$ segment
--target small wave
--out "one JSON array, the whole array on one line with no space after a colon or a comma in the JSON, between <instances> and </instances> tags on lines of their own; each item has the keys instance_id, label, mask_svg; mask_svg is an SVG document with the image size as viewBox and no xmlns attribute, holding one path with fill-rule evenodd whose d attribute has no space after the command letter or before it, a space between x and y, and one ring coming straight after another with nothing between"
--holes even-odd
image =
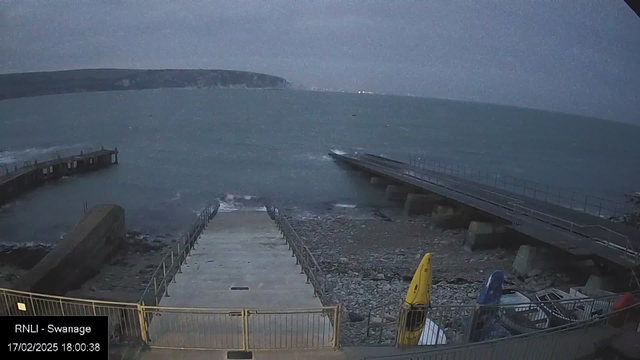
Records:
<instances>
[{"instance_id":1,"label":"small wave","mask_svg":"<svg viewBox=\"0 0 640 360\"><path fill-rule=\"evenodd\" d=\"M220 202L220 206L217 212L225 213L241 211L246 212L266 212L267 210L266 206L256 207L246 207L241 204L237 204L232 202L231 203L225 202Z\"/></svg>"},{"instance_id":2,"label":"small wave","mask_svg":"<svg viewBox=\"0 0 640 360\"><path fill-rule=\"evenodd\" d=\"M56 246L48 243L35 242L31 241L31 242L18 243L14 242L0 242L0 251L4 252L24 250L41 249L51 250Z\"/></svg>"},{"instance_id":3,"label":"small wave","mask_svg":"<svg viewBox=\"0 0 640 360\"><path fill-rule=\"evenodd\" d=\"M180 199L181 199L181 191L178 191L175 196L170 200L172 201L176 201Z\"/></svg>"},{"instance_id":4,"label":"small wave","mask_svg":"<svg viewBox=\"0 0 640 360\"><path fill-rule=\"evenodd\" d=\"M85 144L73 144L75 145L57 146L38 148L29 148L17 150L10 151L8 150L0 151L0 164L8 164L21 161L33 160L36 159L41 158L45 155L57 152L57 151L66 150L77 148Z\"/></svg>"},{"instance_id":5,"label":"small wave","mask_svg":"<svg viewBox=\"0 0 640 360\"><path fill-rule=\"evenodd\" d=\"M6 151L0 151L0 164L8 164L13 163L17 161L16 159L10 152Z\"/></svg>"},{"instance_id":6,"label":"small wave","mask_svg":"<svg viewBox=\"0 0 640 360\"><path fill-rule=\"evenodd\" d=\"M301 158L306 160L319 161L330 161L332 160L330 156L325 154L323 155L314 154L310 153L307 153L303 154L294 156L297 158Z\"/></svg>"},{"instance_id":7,"label":"small wave","mask_svg":"<svg viewBox=\"0 0 640 360\"><path fill-rule=\"evenodd\" d=\"M358 205L350 204L331 204L335 207L342 208L356 208L357 206Z\"/></svg>"},{"instance_id":8,"label":"small wave","mask_svg":"<svg viewBox=\"0 0 640 360\"><path fill-rule=\"evenodd\" d=\"M220 205L219 212L232 212L237 211L260 212L264 212L268 210L264 205L263 207L260 197L252 195L239 195L227 193L219 199Z\"/></svg>"},{"instance_id":9,"label":"small wave","mask_svg":"<svg viewBox=\"0 0 640 360\"><path fill-rule=\"evenodd\" d=\"M232 202L236 200L247 200L245 201L253 200L257 200L258 198L257 196L249 195L238 195L234 194L226 193L223 201L230 202Z\"/></svg>"},{"instance_id":10,"label":"small wave","mask_svg":"<svg viewBox=\"0 0 640 360\"><path fill-rule=\"evenodd\" d=\"M220 202L220 205L218 211L223 213L230 212L238 211L239 209L239 207L235 204L234 203Z\"/></svg>"},{"instance_id":11,"label":"small wave","mask_svg":"<svg viewBox=\"0 0 640 360\"><path fill-rule=\"evenodd\" d=\"M346 155L346 152L342 151L343 150L332 149L331 152L338 155Z\"/></svg>"}]
</instances>

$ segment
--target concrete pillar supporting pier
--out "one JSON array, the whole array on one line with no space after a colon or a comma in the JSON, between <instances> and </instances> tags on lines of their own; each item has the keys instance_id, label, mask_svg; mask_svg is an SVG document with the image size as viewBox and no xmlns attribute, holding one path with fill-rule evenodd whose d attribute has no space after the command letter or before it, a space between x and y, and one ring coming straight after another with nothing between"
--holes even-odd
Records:
<instances>
[{"instance_id":1,"label":"concrete pillar supporting pier","mask_svg":"<svg viewBox=\"0 0 640 360\"><path fill-rule=\"evenodd\" d=\"M528 245L521 245L513 262L512 267L515 272L520 275L525 275L532 270L542 263L541 257L538 253L538 248Z\"/></svg>"},{"instance_id":2,"label":"concrete pillar supporting pier","mask_svg":"<svg viewBox=\"0 0 640 360\"><path fill-rule=\"evenodd\" d=\"M419 214L423 214L431 212L438 203L444 199L440 196L435 194L417 194L413 193L407 195L404 206L404 214L407 216Z\"/></svg>"},{"instance_id":3,"label":"concrete pillar supporting pier","mask_svg":"<svg viewBox=\"0 0 640 360\"><path fill-rule=\"evenodd\" d=\"M466 233L463 245L466 250L470 251L482 248L493 248L501 246L505 239L506 230L505 225L486 222L475 221L471 221L468 229Z\"/></svg>"},{"instance_id":4,"label":"concrete pillar supporting pier","mask_svg":"<svg viewBox=\"0 0 640 360\"><path fill-rule=\"evenodd\" d=\"M404 201L407 197L409 191L410 190L405 187L397 185L387 185L385 195L385 199L388 201Z\"/></svg>"},{"instance_id":5,"label":"concrete pillar supporting pier","mask_svg":"<svg viewBox=\"0 0 640 360\"><path fill-rule=\"evenodd\" d=\"M387 178L379 177L371 177L370 183L373 185L389 185L393 184L393 181Z\"/></svg>"},{"instance_id":6,"label":"concrete pillar supporting pier","mask_svg":"<svg viewBox=\"0 0 640 360\"><path fill-rule=\"evenodd\" d=\"M607 276L596 274L592 274L588 279L584 287L584 288L588 289L610 291L614 291L618 282L616 278L611 276Z\"/></svg>"},{"instance_id":7,"label":"concrete pillar supporting pier","mask_svg":"<svg viewBox=\"0 0 640 360\"><path fill-rule=\"evenodd\" d=\"M471 219L471 211L462 207L456 207L445 205L437 205L433 210L431 218L431 227L434 228L447 229L464 228L469 226Z\"/></svg>"},{"instance_id":8,"label":"concrete pillar supporting pier","mask_svg":"<svg viewBox=\"0 0 640 360\"><path fill-rule=\"evenodd\" d=\"M553 251L552 249L537 247L530 245L521 245L513 262L512 267L517 274L524 276L536 269L545 270L554 268L564 263L568 260L565 254L558 251Z\"/></svg>"}]
</instances>

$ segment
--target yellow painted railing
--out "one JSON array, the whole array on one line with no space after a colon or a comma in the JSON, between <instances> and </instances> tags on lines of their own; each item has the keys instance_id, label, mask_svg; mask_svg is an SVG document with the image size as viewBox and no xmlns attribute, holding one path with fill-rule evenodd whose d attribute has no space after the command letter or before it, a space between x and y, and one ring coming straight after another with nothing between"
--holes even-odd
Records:
<instances>
[{"instance_id":1,"label":"yellow painted railing","mask_svg":"<svg viewBox=\"0 0 640 360\"><path fill-rule=\"evenodd\" d=\"M129 344L143 343L152 347L178 349L227 350L266 350L339 348L340 305L300 309L190 308L155 306L147 306L140 303L130 303L83 299L49 295L0 288L0 315L26 316L47 315L80 316L108 316L110 342Z\"/></svg>"}]
</instances>

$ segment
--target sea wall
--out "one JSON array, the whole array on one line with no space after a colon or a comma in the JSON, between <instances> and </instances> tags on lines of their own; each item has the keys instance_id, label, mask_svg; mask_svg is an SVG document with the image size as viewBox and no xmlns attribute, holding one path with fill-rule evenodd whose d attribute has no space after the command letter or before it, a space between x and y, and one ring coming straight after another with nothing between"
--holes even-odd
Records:
<instances>
[{"instance_id":1,"label":"sea wall","mask_svg":"<svg viewBox=\"0 0 640 360\"><path fill-rule=\"evenodd\" d=\"M124 209L117 205L97 205L85 213L83 217L55 248L51 251L15 284L18 290L61 295L80 286L86 281L97 274L103 265L119 248L125 238L125 226Z\"/></svg>"}]
</instances>

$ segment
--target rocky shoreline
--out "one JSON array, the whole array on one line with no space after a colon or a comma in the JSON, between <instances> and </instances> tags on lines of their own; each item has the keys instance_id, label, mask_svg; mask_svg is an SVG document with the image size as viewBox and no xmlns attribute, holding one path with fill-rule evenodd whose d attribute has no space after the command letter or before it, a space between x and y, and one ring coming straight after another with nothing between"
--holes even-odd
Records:
<instances>
[{"instance_id":1,"label":"rocky shoreline","mask_svg":"<svg viewBox=\"0 0 640 360\"><path fill-rule=\"evenodd\" d=\"M308 219L288 218L295 231L301 236L327 276L327 286L334 300L342 304L343 312L341 339L343 346L379 343L390 344L395 336L392 328L382 329L382 336L377 332L367 337L366 331L369 312L373 309L372 319L373 325L396 317L413 274L423 255L429 251L432 255L433 282L431 304L436 305L470 305L474 303L479 289L492 270L504 270L506 275L505 286L533 291L554 285L558 286L569 284L572 280L569 275L553 271L533 272L531 277L518 277L511 273L511 266L518 247L481 250L470 253L462 248L465 230L443 230L432 229L429 216L406 218L395 213L374 209L370 219L354 219L342 214L334 214ZM382 312L380 307L387 305Z\"/></svg>"}]
</instances>

